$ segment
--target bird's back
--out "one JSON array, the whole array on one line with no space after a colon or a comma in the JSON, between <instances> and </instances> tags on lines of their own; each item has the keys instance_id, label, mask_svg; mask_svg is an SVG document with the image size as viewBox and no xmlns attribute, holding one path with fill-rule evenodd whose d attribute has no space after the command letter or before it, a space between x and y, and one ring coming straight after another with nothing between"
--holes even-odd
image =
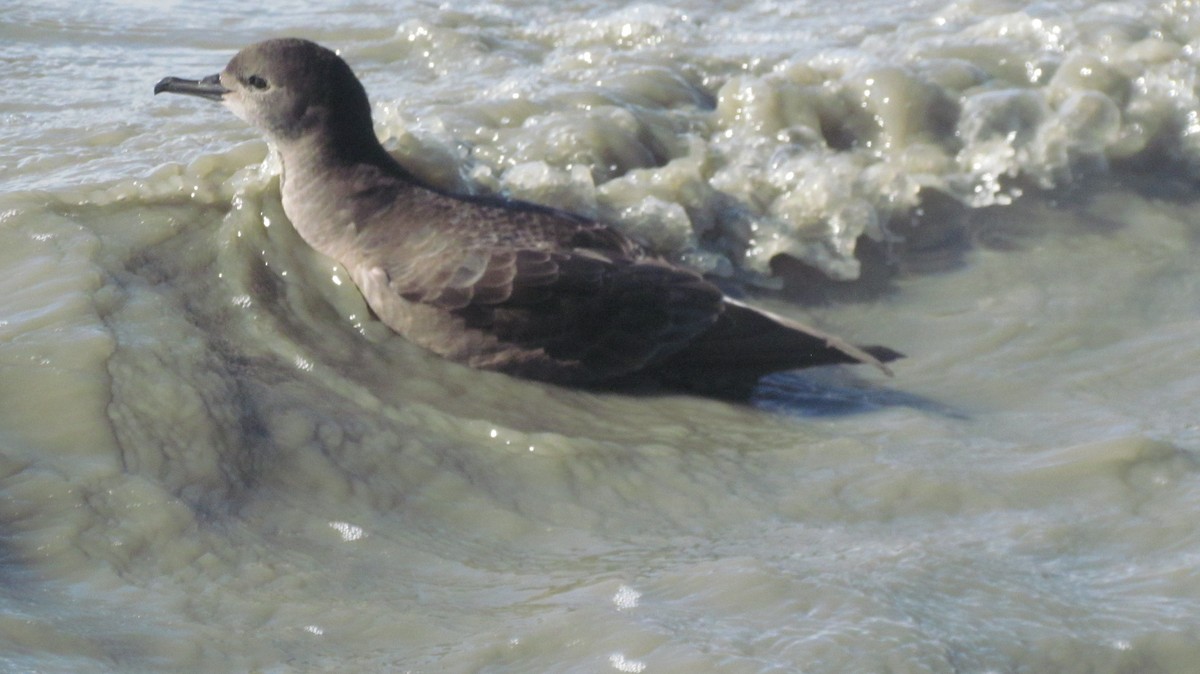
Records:
<instances>
[{"instance_id":1,"label":"bird's back","mask_svg":"<svg viewBox=\"0 0 1200 674\"><path fill-rule=\"evenodd\" d=\"M699 275L646 255L642 248L612 228L549 208L492 198L460 197L413 186L411 194L397 198L394 207L379 211L362 225L360 236L344 264L358 268L372 309L400 334L444 356L477 367L563 383L594 384L631 374L671 355L715 323L723 310L722 293Z\"/></svg>"}]
</instances>

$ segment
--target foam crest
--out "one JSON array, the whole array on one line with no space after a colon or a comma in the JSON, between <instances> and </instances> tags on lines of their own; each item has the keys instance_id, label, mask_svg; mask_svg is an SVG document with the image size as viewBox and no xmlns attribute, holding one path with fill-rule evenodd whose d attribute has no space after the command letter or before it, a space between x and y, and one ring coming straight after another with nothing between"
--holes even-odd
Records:
<instances>
[{"instance_id":1,"label":"foam crest","mask_svg":"<svg viewBox=\"0 0 1200 674\"><path fill-rule=\"evenodd\" d=\"M772 258L794 256L835 278L854 279L861 271L855 252L861 237L884 241L894 237L888 224L910 218L934 192L970 207L1008 205L1029 191L1074 187L1093 174L1149 165L1165 171L1200 173L1200 105L1195 92L1195 11L1187 3L1167 2L1150 9L1122 2L1093 5L1072 14L976 2L955 2L928 16L847 38L844 31L825 46L751 22L739 32L671 8L643 5L526 28L505 27L507 40L487 54L470 42L477 67L494 75L483 97L436 103L407 114L382 114L384 135L444 149L466 167L460 183L608 218L678 260L702 260L705 271L768 273Z\"/></svg>"}]
</instances>

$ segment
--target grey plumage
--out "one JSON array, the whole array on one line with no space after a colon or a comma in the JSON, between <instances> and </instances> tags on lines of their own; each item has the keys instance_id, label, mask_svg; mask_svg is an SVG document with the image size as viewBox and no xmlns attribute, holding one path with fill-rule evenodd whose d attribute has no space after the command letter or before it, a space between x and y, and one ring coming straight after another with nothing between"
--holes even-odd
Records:
<instances>
[{"instance_id":1,"label":"grey plumage","mask_svg":"<svg viewBox=\"0 0 1200 674\"><path fill-rule=\"evenodd\" d=\"M282 196L285 213L307 243L345 266L377 316L399 334L449 359L479 368L568 385L609 386L646 382L709 394L743 394L756 379L770 372L834 363L868 363L882 368L899 354L884 347L857 347L803 325L733 301L699 275L657 259L613 228L558 210L510 200L447 194L419 182L385 151L374 135L366 92L347 64L333 52L303 39L277 39L255 44L239 52L220 74L195 81L169 77L156 84L155 92L183 93L219 101L274 140L283 162Z\"/></svg>"}]
</instances>

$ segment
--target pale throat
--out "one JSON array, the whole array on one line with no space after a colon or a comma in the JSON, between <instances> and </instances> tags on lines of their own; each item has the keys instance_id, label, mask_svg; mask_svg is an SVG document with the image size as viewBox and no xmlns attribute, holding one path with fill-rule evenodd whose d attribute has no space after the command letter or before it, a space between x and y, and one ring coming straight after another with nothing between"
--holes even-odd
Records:
<instances>
[{"instance_id":1,"label":"pale throat","mask_svg":"<svg viewBox=\"0 0 1200 674\"><path fill-rule=\"evenodd\" d=\"M294 228L311 247L330 257L340 260L353 245L355 227L353 212L346 200L346 191L342 172L328 161L326 153L322 152L317 144L301 140L274 144L281 160L281 194L283 208Z\"/></svg>"}]
</instances>

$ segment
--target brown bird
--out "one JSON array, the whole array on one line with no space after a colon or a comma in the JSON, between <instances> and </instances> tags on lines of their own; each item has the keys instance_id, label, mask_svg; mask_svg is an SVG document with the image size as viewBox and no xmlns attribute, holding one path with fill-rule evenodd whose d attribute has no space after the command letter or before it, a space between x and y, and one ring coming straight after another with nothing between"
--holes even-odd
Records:
<instances>
[{"instance_id":1,"label":"brown bird","mask_svg":"<svg viewBox=\"0 0 1200 674\"><path fill-rule=\"evenodd\" d=\"M377 317L402 336L446 358L477 368L566 385L606 387L649 384L710 395L743 397L765 373L836 363L868 363L888 371L884 363L901 356L887 347L856 347L835 337L727 297L700 275L660 260L611 227L563 211L503 198L450 194L422 183L387 153L375 136L366 91L345 61L330 50L302 39L274 39L255 44L240 51L220 73L196 81L167 76L153 91L192 95L220 102L269 137L282 157L282 206L296 230L309 245L344 265Z\"/></svg>"}]
</instances>

